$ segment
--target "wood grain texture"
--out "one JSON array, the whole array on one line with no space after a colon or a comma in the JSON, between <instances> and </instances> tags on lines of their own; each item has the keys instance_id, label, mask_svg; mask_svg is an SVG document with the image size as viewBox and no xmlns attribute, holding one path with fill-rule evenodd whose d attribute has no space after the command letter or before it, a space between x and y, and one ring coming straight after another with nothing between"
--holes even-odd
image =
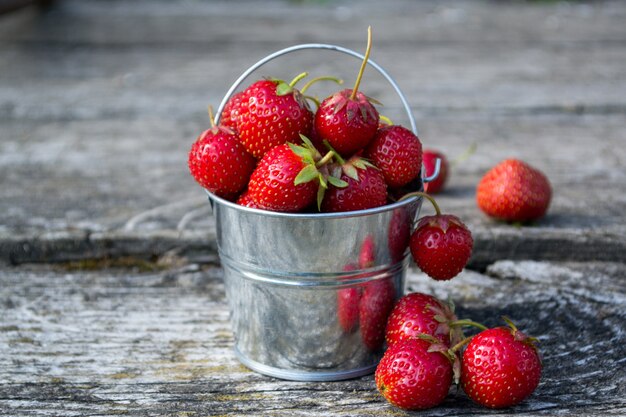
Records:
<instances>
[{"instance_id":1,"label":"wood grain texture","mask_svg":"<svg viewBox=\"0 0 626 417\"><path fill-rule=\"evenodd\" d=\"M124 269L86 271L30 266L0 270L0 414L7 415L286 415L310 416L335 415L407 415L388 405L376 391L372 376L342 382L308 383L282 381L251 372L238 363L232 352L233 343L220 269L192 264L175 269L145 273ZM486 274L467 271L445 286L413 271L409 274L409 288L454 300L459 315L494 325L500 324L500 315L512 317L521 329L539 338L545 370L537 393L512 411L526 415L617 415L626 412L625 391L624 309L626 294L623 263L555 263L502 261L491 265ZM455 390L442 406L419 415L480 415L486 412Z\"/></svg>"},{"instance_id":2,"label":"wood grain texture","mask_svg":"<svg viewBox=\"0 0 626 417\"><path fill-rule=\"evenodd\" d=\"M617 1L585 3L519 2L350 1L335 2L239 1L181 2L66 0L43 12L32 9L1 16L0 38L0 415L12 416L223 416L425 415L626 416L626 328L626 169L626 25L626 3ZM462 392L452 391L442 407L419 413L405 413L388 405L376 391L372 376L342 382L310 383L280 381L251 372L236 361L215 237L217 232L204 192L191 180L185 165L189 145L207 125L206 105L217 105L230 85L245 68L273 51L298 43L329 42L362 51L368 24L374 26L373 58L394 76L410 102L424 146L442 149L453 159L475 142L478 152L453 168L448 190L437 199L443 210L457 214L469 224L476 243L469 269L450 283L437 283L412 270L408 288L455 300L459 314L497 326L502 315L510 316L528 333L539 337L545 365L543 379L535 395L512 410L488 411L472 404ZM517 228L484 218L474 203L476 182L492 165L507 157L519 157L546 172L554 187L554 197L549 214L536 224ZM337 74L350 83L358 64L352 59L305 53L267 66L261 73L289 78L306 69L313 75ZM383 113L402 124L407 116L382 78L368 70L362 87L385 104ZM337 87L322 84L318 95Z\"/></svg>"},{"instance_id":3,"label":"wood grain texture","mask_svg":"<svg viewBox=\"0 0 626 417\"><path fill-rule=\"evenodd\" d=\"M453 159L475 142L479 151L453 170L448 191L440 197L442 207L463 217L478 237L475 264L482 267L506 253L518 259L591 259L582 242L588 238L601 260L624 260L626 152L624 141L626 103L624 3L618 2L531 5L522 3L493 4L476 2L447 3L399 1L389 8L372 1L335 4L320 2L285 2L276 0L259 4L248 1L233 9L227 2L134 2L64 1L44 13L25 11L5 17L0 32L0 179L0 239L3 249L1 258L13 262L45 262L80 257L86 244L101 248L100 255L132 254L122 236L186 232L206 236L206 245L211 249L213 228L204 193L192 180L186 169L186 155L193 140L207 126L206 105L217 105L230 84L244 69L267 54L296 43L325 42L363 50L366 24L374 27L373 58L395 77L411 104L424 146L442 149ZM474 188L482 173L507 156L522 158L546 172L556 190L549 216L526 233L487 220L474 205ZM305 69L314 75L337 74L351 81L358 65L353 58L312 52L292 56L271 64L257 76L270 74L289 78ZM385 103L384 113L402 124L406 120L397 98L375 71L368 71L362 88ZM537 235L562 244L537 252ZM18 239L34 249L27 254L13 243ZM111 245L99 246L90 237L103 236ZM336 87L321 83L319 95ZM55 240L55 236L77 236L76 240ZM146 253L162 253L158 243Z\"/></svg>"}]
</instances>

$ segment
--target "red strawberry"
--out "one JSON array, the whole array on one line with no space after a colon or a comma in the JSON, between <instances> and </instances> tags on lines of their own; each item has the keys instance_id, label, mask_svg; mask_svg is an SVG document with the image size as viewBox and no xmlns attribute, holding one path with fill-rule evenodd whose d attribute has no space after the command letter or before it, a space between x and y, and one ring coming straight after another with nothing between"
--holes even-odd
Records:
<instances>
[{"instance_id":1,"label":"red strawberry","mask_svg":"<svg viewBox=\"0 0 626 417\"><path fill-rule=\"evenodd\" d=\"M294 86L306 73L297 77L289 84L279 80L259 80L244 90L239 108L239 116L237 120L237 128L241 141L249 152L256 157L260 158L271 149L287 142L300 143L300 134L308 135L312 126L313 114L303 96Z\"/></svg>"},{"instance_id":2,"label":"red strawberry","mask_svg":"<svg viewBox=\"0 0 626 417\"><path fill-rule=\"evenodd\" d=\"M419 268L433 279L440 280L448 280L458 275L468 262L473 248L473 239L470 231L460 219L453 215L443 215L433 198L427 194L418 192L417 195L421 195L431 201L436 211L436 215L423 217L418 223L416 229L413 233L410 240L410 249L414 260Z\"/></svg>"},{"instance_id":3,"label":"red strawberry","mask_svg":"<svg viewBox=\"0 0 626 417\"><path fill-rule=\"evenodd\" d=\"M424 273L437 280L448 280L458 275L468 262L472 251L473 241L470 230L454 215L436 215L434 216L427 216L421 219L411 237L410 246L412 255L417 265Z\"/></svg>"},{"instance_id":4,"label":"red strawberry","mask_svg":"<svg viewBox=\"0 0 626 417\"><path fill-rule=\"evenodd\" d=\"M260 209L261 207L255 203L252 199L248 190L245 191L245 192L240 195L236 201L237 204L251 208L255 208Z\"/></svg>"},{"instance_id":5,"label":"red strawberry","mask_svg":"<svg viewBox=\"0 0 626 417\"><path fill-rule=\"evenodd\" d=\"M233 95L227 102L222 110L220 124L224 126L229 127L234 130L238 129L237 128L237 122L239 115L239 111L244 93L241 91Z\"/></svg>"},{"instance_id":6,"label":"red strawberry","mask_svg":"<svg viewBox=\"0 0 626 417\"><path fill-rule=\"evenodd\" d=\"M265 154L250 177L248 189L251 200L261 208L273 211L292 212L300 211L314 202L321 184L324 180L315 163L320 160L321 156L310 142L304 146L300 146L289 143L277 146Z\"/></svg>"},{"instance_id":7,"label":"red strawberry","mask_svg":"<svg viewBox=\"0 0 626 417\"><path fill-rule=\"evenodd\" d=\"M421 171L422 161L422 146L418 137L409 130L399 124L378 129L372 141L367 148L365 152L365 157L369 159L382 173L388 186L393 188L403 186L418 177Z\"/></svg>"},{"instance_id":8,"label":"red strawberry","mask_svg":"<svg viewBox=\"0 0 626 417\"><path fill-rule=\"evenodd\" d=\"M228 128L215 126L201 134L191 148L188 157L188 166L191 174L200 185L216 195L227 198L233 197L245 187L256 164L254 157L248 153L239 141L238 137Z\"/></svg>"},{"instance_id":9,"label":"red strawberry","mask_svg":"<svg viewBox=\"0 0 626 417\"><path fill-rule=\"evenodd\" d=\"M438 158L441 160L439 174L434 180L424 183L424 191L430 194L435 194L442 191L448 178L449 165L445 156L441 152L434 150L427 150L429 149L423 151L423 162L426 178L434 174L436 159Z\"/></svg>"},{"instance_id":10,"label":"red strawberry","mask_svg":"<svg viewBox=\"0 0 626 417\"><path fill-rule=\"evenodd\" d=\"M375 352L382 348L385 338L385 327L389 314L393 308L396 298L396 290L393 281L389 278L381 278L364 284L359 306L359 317L361 337L363 343L370 351Z\"/></svg>"},{"instance_id":11,"label":"red strawberry","mask_svg":"<svg viewBox=\"0 0 626 417\"><path fill-rule=\"evenodd\" d=\"M345 89L325 99L321 104L315 115L315 127L317 134L327 140L337 152L344 156L349 156L366 147L372 140L378 127L378 112L371 103L371 99L360 92L353 94L355 90Z\"/></svg>"},{"instance_id":12,"label":"red strawberry","mask_svg":"<svg viewBox=\"0 0 626 417\"><path fill-rule=\"evenodd\" d=\"M421 293L411 293L400 298L394 307L389 317L386 327L386 342L390 346L403 340L414 338L421 334L428 334L438 339L443 344L450 347L451 341L452 323L457 321L457 317L449 305L430 295ZM461 335L457 333L452 343L458 343L461 339Z\"/></svg>"},{"instance_id":13,"label":"red strawberry","mask_svg":"<svg viewBox=\"0 0 626 417\"><path fill-rule=\"evenodd\" d=\"M431 408L440 404L444 401L452 384L453 376L453 367L445 346L433 344L432 342L418 338L401 341L388 348L378 365L375 374L375 382L378 390L390 403L402 409L415 410Z\"/></svg>"},{"instance_id":14,"label":"red strawberry","mask_svg":"<svg viewBox=\"0 0 626 417\"><path fill-rule=\"evenodd\" d=\"M341 173L339 177L341 183L341 187L334 185L327 190L321 206L321 211L326 212L342 212L360 210L382 206L386 204L387 200L387 186L382 175L378 169L366 161L358 157L354 157L342 165L340 169Z\"/></svg>"},{"instance_id":15,"label":"red strawberry","mask_svg":"<svg viewBox=\"0 0 626 417\"><path fill-rule=\"evenodd\" d=\"M359 85L367 63L371 49L371 28L368 28L368 41L367 50L353 89L346 89L338 92L323 100L316 112L314 122L317 135L328 141L335 150L344 157L350 156L359 150L365 148L373 138L379 123L379 115L370 98L358 91Z\"/></svg>"},{"instance_id":16,"label":"red strawberry","mask_svg":"<svg viewBox=\"0 0 626 417\"><path fill-rule=\"evenodd\" d=\"M538 219L544 216L550 203L552 192L550 184L547 178L542 172L519 160L509 159L498 164L484 175L477 187L477 203L480 209L488 215L494 218L510 222L526 222Z\"/></svg>"},{"instance_id":17,"label":"red strawberry","mask_svg":"<svg viewBox=\"0 0 626 417\"><path fill-rule=\"evenodd\" d=\"M521 332L508 320L509 327L500 327L483 331L472 338L463 355L461 378L462 387L470 399L479 404L491 408L503 408L512 406L521 402L533 393L540 381L542 366L538 352L533 340Z\"/></svg>"}]
</instances>

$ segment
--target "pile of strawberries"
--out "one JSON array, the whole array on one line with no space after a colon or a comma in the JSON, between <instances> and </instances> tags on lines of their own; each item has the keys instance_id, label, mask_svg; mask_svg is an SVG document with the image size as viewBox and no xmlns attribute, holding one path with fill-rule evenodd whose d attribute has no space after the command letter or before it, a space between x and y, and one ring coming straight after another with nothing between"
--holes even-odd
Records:
<instances>
[{"instance_id":1,"label":"pile of strawberries","mask_svg":"<svg viewBox=\"0 0 626 417\"><path fill-rule=\"evenodd\" d=\"M211 113L212 127L201 134L190 149L188 163L191 174L200 185L215 195L249 208L283 212L345 212L379 207L411 196L420 196L430 200L437 214L421 218L409 238L408 233L397 252L403 256L407 245L417 266L434 280L448 280L459 274L469 260L473 245L472 233L458 217L442 213L432 195L444 189L450 165L442 152L422 149L421 141L413 132L380 116L376 107L379 103L361 92L359 88L371 47L371 33L369 29L367 50L353 88L340 90L320 101L306 92L318 80L340 80L330 77L315 78L299 89L295 85L309 74L300 74L289 82L271 78L258 80L230 98L222 110L220 123L216 126ZM507 326L490 329L469 320L458 320L450 306L429 295L414 293L403 297L394 306L395 291L385 287L385 280L378 280L363 288L346 288L338 293L339 322L345 331L353 331L359 321L365 346L378 351L386 342L388 347L376 371L376 387L389 402L404 409L424 409L440 404L446 397L452 382L459 382L471 400L488 407L499 408L517 404L533 392L539 382L541 366L534 339L523 334L506 318ZM527 222L540 218L546 213L551 197L551 187L545 175L522 161L509 159L497 165L484 176L477 188L477 204L490 217L509 222ZM424 186L427 193L420 192L422 165L426 175L432 175L437 158L441 163L440 177ZM482 332L469 338L463 338L462 326L477 326Z\"/></svg>"},{"instance_id":2,"label":"pile of strawberries","mask_svg":"<svg viewBox=\"0 0 626 417\"><path fill-rule=\"evenodd\" d=\"M325 212L341 212L368 209L384 205L407 192L404 187L419 180L422 164L422 144L415 134L403 126L383 124L375 106L377 102L359 91L360 81L368 58L372 36L353 89L342 89L319 103L314 97L306 95L308 89L317 79L310 81L300 90L295 85L308 74L300 74L289 83L276 79L261 79L231 97L222 111L221 124L202 133L191 149L188 162L191 173L198 183L214 194L252 208L284 212L318 211ZM317 109L312 111L309 101L315 102Z\"/></svg>"},{"instance_id":3,"label":"pile of strawberries","mask_svg":"<svg viewBox=\"0 0 626 417\"><path fill-rule=\"evenodd\" d=\"M535 339L522 333L508 318L504 318L507 325L490 329L480 324L467 319L459 320L454 313L453 307L430 295L421 293L411 293L402 297L394 306L386 324L385 337L388 347L376 369L375 380L378 390L389 402L398 407L411 410L426 409L439 405L445 400L453 383L460 384L467 396L476 403L489 408L504 408L518 404L534 392L540 380L542 366ZM462 326L473 326L482 330L478 334L464 338Z\"/></svg>"}]
</instances>

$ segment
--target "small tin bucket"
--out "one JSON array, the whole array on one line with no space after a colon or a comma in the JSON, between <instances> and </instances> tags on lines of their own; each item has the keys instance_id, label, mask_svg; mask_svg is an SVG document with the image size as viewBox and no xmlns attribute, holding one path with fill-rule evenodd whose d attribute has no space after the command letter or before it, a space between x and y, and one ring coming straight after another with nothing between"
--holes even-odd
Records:
<instances>
[{"instance_id":1,"label":"small tin bucket","mask_svg":"<svg viewBox=\"0 0 626 417\"><path fill-rule=\"evenodd\" d=\"M224 280L235 342L234 350L239 360L252 370L277 378L302 381L331 381L357 377L374 372L383 351L386 319L395 302L404 292L406 271L408 263L408 241L421 205L421 198L414 197L393 204L366 210L341 213L278 213L244 207L208 193L216 222L218 251L224 271ZM270 60L296 50L307 49L328 49L351 55L362 60L364 56L336 45L306 44L293 46L270 55L249 68L231 87L218 109L218 118L226 102L238 87L250 74ZM369 61L393 86L407 111L412 130L416 133L415 123L405 98L391 77L374 62Z\"/></svg>"}]
</instances>

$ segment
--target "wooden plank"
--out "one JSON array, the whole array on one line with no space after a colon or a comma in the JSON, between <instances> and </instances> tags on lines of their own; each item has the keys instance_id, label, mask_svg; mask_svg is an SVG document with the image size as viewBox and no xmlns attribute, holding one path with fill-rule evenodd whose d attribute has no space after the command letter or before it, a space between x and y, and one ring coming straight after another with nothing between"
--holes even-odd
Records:
<instances>
[{"instance_id":1,"label":"wooden plank","mask_svg":"<svg viewBox=\"0 0 626 417\"><path fill-rule=\"evenodd\" d=\"M251 372L238 363L231 350L233 343L220 269L190 265L158 272L140 272L127 269L81 270L30 266L0 270L0 415L243 415L409 415L388 405L377 393L371 376L341 382L311 383L281 381ZM455 301L459 315L497 326L501 315L509 315L528 333L539 337L544 363L544 377L535 395L512 411L526 415L619 415L626 412L623 360L625 356L623 327L626 290L623 280L624 265L615 263L555 263L502 261L491 266L485 274L467 271L449 283L441 284L411 270L408 281L411 290L431 293ZM461 392L453 392L442 406L420 414L428 416L483 415L485 410L472 404Z\"/></svg>"},{"instance_id":2,"label":"wooden plank","mask_svg":"<svg viewBox=\"0 0 626 417\"><path fill-rule=\"evenodd\" d=\"M22 122L4 123L9 140L0 142L0 176L9 186L0 188L0 236L4 242L2 258L22 262L63 260L79 258L86 244L100 250L83 252L81 256L141 255L124 241L145 237L145 256L161 255L170 249L178 248L184 257L185 247L195 248L204 244L214 254L214 226L204 192L193 181L186 170L186 153L194 131L202 130L202 123L152 119L131 121L109 120L32 123L27 126ZM437 116L425 119L421 134L425 145L441 148L452 157L462 154L471 141L478 144L478 152L452 170L448 191L437 198L444 211L455 213L468 223L476 238L475 265L482 267L501 258L563 260L589 259L624 261L626 213L620 208L626 206L626 148L621 145L626 122L621 115L578 115L572 114L533 116L502 115L488 117L467 114L454 120ZM533 226L517 228L491 221L480 212L475 203L475 185L492 164L511 155L523 159L545 171L553 184L554 198L548 216ZM164 247L158 235L168 235L172 246ZM34 248L30 252L22 250L24 240ZM75 239L62 243L68 234ZM54 247L62 248L55 257ZM425 204L423 214L430 210ZM153 245L148 236L156 238Z\"/></svg>"}]
</instances>

